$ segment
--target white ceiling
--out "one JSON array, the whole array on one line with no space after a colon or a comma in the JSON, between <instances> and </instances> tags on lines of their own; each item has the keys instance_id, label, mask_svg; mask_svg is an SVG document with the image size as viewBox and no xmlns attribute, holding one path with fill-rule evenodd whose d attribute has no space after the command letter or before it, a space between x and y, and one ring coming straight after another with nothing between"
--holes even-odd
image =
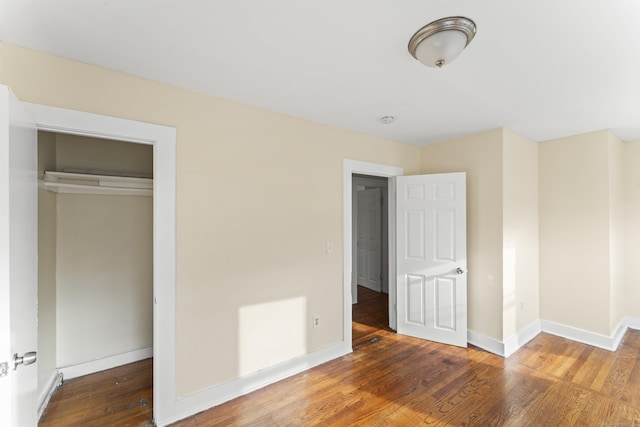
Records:
<instances>
[{"instance_id":1,"label":"white ceiling","mask_svg":"<svg viewBox=\"0 0 640 427\"><path fill-rule=\"evenodd\" d=\"M640 139L640 1L636 0L399 0L328 0L320 1L284 0L0 0L0 40L194 90L337 126L414 144L421 145L502 126L537 141L609 128L623 140ZM437 18L462 14L477 23L477 36L456 61L439 70L425 67L410 56L406 46L414 31ZM384 125L378 119L386 114L398 116L396 123Z\"/></svg>"}]
</instances>

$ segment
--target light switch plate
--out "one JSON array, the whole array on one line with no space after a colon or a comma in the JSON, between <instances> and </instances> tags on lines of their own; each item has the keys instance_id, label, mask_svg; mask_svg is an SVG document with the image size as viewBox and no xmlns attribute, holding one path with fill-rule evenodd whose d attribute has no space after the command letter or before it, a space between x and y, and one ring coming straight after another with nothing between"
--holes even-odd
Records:
<instances>
[{"instance_id":1,"label":"light switch plate","mask_svg":"<svg viewBox=\"0 0 640 427\"><path fill-rule=\"evenodd\" d=\"M334 250L334 246L333 242L327 242L327 244L326 248L327 254L332 254Z\"/></svg>"}]
</instances>

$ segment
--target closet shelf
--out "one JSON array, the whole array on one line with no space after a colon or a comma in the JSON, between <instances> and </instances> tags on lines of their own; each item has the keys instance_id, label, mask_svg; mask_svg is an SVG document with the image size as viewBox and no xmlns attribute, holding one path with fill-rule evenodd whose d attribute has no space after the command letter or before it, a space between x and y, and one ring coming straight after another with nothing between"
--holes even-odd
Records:
<instances>
[{"instance_id":1,"label":"closet shelf","mask_svg":"<svg viewBox=\"0 0 640 427\"><path fill-rule=\"evenodd\" d=\"M58 193L87 194L118 195L153 196L153 178L140 178L76 173L45 171L43 179L39 181L39 188Z\"/></svg>"}]
</instances>

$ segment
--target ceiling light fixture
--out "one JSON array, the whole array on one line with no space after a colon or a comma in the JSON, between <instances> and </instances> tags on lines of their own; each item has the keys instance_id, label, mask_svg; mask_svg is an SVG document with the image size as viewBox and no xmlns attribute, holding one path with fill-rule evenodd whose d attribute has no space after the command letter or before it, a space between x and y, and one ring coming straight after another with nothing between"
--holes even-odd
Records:
<instances>
[{"instance_id":1,"label":"ceiling light fixture","mask_svg":"<svg viewBox=\"0 0 640 427\"><path fill-rule=\"evenodd\" d=\"M440 19L432 22L423 27L412 36L409 42L408 49L412 56L425 65L439 68L453 61L471 41L474 37L476 32L476 27L473 21L465 17L455 16Z\"/></svg>"}]
</instances>

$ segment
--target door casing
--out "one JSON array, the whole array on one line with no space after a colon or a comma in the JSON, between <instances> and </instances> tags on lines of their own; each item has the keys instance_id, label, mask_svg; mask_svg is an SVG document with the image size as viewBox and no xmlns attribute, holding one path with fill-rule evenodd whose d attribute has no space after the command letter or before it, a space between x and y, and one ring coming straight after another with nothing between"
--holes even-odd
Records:
<instances>
[{"instance_id":1,"label":"door casing","mask_svg":"<svg viewBox=\"0 0 640 427\"><path fill-rule=\"evenodd\" d=\"M388 183L388 220L389 224L395 224L395 205L392 201L395 193L395 182L393 178L404 174L403 168L391 166L344 159L343 164L343 286L343 338L346 345L352 347L352 296L356 288L354 279L355 275L352 271L354 252L352 222L352 203L353 199L352 178L353 174L358 174L383 177L389 178ZM389 301L395 301L395 235L392 231L393 227L389 227L388 273L389 293ZM389 315L390 327L395 330L396 326L395 310L393 304L389 304Z\"/></svg>"},{"instance_id":2,"label":"door casing","mask_svg":"<svg viewBox=\"0 0 640 427\"><path fill-rule=\"evenodd\" d=\"M175 211L176 189L176 128L35 104L24 103L28 108L34 117L38 130L113 140L153 145L154 181L153 204L153 278L154 307L153 312L154 368L153 383L153 413L156 424L165 424L164 420L171 420L176 412L177 399L175 386L176 370L175 345L176 336L175 331L176 251L176 218Z\"/></svg>"}]
</instances>

